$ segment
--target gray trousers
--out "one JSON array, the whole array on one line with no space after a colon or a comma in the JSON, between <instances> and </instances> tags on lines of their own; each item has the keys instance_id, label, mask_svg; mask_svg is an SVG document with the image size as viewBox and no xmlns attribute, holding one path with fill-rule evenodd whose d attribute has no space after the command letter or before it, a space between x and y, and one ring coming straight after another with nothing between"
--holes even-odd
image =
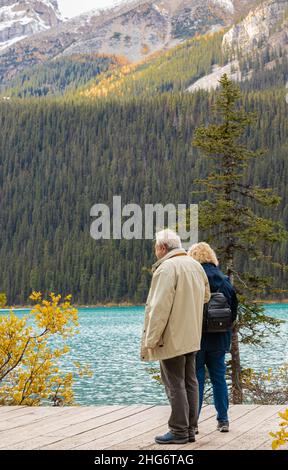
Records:
<instances>
[{"instance_id":1,"label":"gray trousers","mask_svg":"<svg viewBox=\"0 0 288 470\"><path fill-rule=\"evenodd\" d=\"M178 436L185 436L197 426L198 418L199 396L199 389L196 374L196 356L197 352L193 352L188 354L165 360L160 361L161 376L172 410L168 425L171 432Z\"/></svg>"}]
</instances>

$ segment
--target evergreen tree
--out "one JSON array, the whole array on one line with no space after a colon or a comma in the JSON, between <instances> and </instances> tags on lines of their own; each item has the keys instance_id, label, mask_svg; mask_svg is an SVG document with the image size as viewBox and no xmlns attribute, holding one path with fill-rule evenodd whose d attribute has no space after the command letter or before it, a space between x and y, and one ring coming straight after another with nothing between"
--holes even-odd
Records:
<instances>
[{"instance_id":1,"label":"evergreen tree","mask_svg":"<svg viewBox=\"0 0 288 470\"><path fill-rule=\"evenodd\" d=\"M239 329L247 329L248 333L242 333L248 342L259 342L263 337L263 327L269 329L277 326L277 321L263 314L263 307L254 303L255 295L266 290L272 280L258 275L258 264L264 262L274 266L280 266L269 258L268 245L287 240L287 233L282 223L260 215L256 207L273 209L279 205L281 199L269 188L254 185L246 178L250 163L263 156L263 152L258 150L250 150L243 141L243 135L256 117L238 105L241 94L239 88L224 74L220 81L221 88L217 97L214 109L216 116L215 122L206 127L202 126L196 130L193 144L201 151L202 155L209 158L210 167L208 177L197 181L207 199L201 202L200 226L217 249L222 263L232 283L236 285L241 299L241 320L233 327L231 355L233 403L243 403L243 389L241 381L241 365L239 349ZM252 260L254 268L249 271L240 268L239 257ZM257 326L261 328L257 337Z\"/></svg>"}]
</instances>

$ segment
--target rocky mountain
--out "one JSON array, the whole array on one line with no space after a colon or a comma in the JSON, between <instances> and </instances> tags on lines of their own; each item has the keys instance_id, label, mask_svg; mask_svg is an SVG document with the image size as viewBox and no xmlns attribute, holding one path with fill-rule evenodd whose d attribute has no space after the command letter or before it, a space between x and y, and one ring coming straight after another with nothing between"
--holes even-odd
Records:
<instances>
[{"instance_id":1,"label":"rocky mountain","mask_svg":"<svg viewBox=\"0 0 288 470\"><path fill-rule=\"evenodd\" d=\"M224 36L223 43L223 47L227 50L235 51L240 50L247 52L254 50L252 49L270 46L274 48L288 48L288 0L268 0L256 7L256 9L249 12L245 19L231 28Z\"/></svg>"},{"instance_id":2,"label":"rocky mountain","mask_svg":"<svg viewBox=\"0 0 288 470\"><path fill-rule=\"evenodd\" d=\"M0 50L6 49L18 42L39 32L47 30L57 25L62 22L62 18L58 8L57 0L22 0L18 1L12 0L0 0Z\"/></svg>"},{"instance_id":3,"label":"rocky mountain","mask_svg":"<svg viewBox=\"0 0 288 470\"><path fill-rule=\"evenodd\" d=\"M215 64L211 73L202 77L190 86L187 90L191 92L201 89L210 90L218 87L220 77L225 73L235 81L239 81L252 78L253 72L253 63L249 65L249 58L257 56L261 58L263 70L271 70L281 61L288 51L288 0L266 0L258 5L241 21L230 28L223 38L222 49L223 53L231 57L228 63L223 66ZM242 73L239 58L241 57L247 60L245 74ZM275 61L275 55L279 61Z\"/></svg>"},{"instance_id":4,"label":"rocky mountain","mask_svg":"<svg viewBox=\"0 0 288 470\"><path fill-rule=\"evenodd\" d=\"M102 10L95 10L71 19L46 31L34 35L7 47L0 52L0 80L8 80L27 67L44 62L55 57L82 53L89 54L93 53L114 54L126 57L130 61L138 61L155 52L167 49L193 36L218 30L224 27L231 26L242 16L247 14L252 6L260 0L130 0L121 3L113 8ZM29 3L46 4L53 2L29 2Z\"/></svg>"}]
</instances>

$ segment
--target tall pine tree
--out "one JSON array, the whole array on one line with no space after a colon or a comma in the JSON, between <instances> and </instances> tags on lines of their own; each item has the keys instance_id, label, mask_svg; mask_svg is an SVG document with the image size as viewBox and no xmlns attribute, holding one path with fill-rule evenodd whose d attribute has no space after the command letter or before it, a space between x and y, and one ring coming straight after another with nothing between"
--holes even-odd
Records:
<instances>
[{"instance_id":1,"label":"tall pine tree","mask_svg":"<svg viewBox=\"0 0 288 470\"><path fill-rule=\"evenodd\" d=\"M268 245L288 239L283 223L264 217L263 211L268 208L272 211L280 204L280 199L271 188L255 186L249 183L249 170L251 162L263 156L264 152L260 150L250 150L240 141L246 131L250 129L255 115L248 113L239 104L241 94L237 85L224 74L219 82L221 87L214 106L215 121L206 127L199 127L195 132L193 144L205 156L209 158L209 176L195 182L201 186L199 192L207 198L200 203L200 226L207 238L216 248L222 264L231 280L238 290L241 302L241 314L239 320L233 329L231 354L232 394L233 403L243 403L243 387L241 377L241 364L239 348L239 332L245 343L261 344L266 331L276 329L277 321L265 315L263 307L255 302L255 298L271 285L272 280L258 275L258 263L269 263L274 266L286 268L270 258ZM243 258L250 261L249 269L241 268Z\"/></svg>"}]
</instances>

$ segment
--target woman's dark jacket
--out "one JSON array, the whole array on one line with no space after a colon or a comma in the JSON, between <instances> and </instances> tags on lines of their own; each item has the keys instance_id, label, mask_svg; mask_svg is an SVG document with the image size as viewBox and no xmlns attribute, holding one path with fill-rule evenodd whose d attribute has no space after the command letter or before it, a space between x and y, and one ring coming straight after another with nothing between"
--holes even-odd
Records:
<instances>
[{"instance_id":1,"label":"woman's dark jacket","mask_svg":"<svg viewBox=\"0 0 288 470\"><path fill-rule=\"evenodd\" d=\"M202 264L208 278L211 292L215 292L218 291L224 294L227 299L232 311L232 321L234 322L237 317L238 302L235 290L228 277L224 275L218 267L211 263ZM229 352L231 347L231 331L227 332L221 333L203 333L202 337L201 346L201 351L222 351Z\"/></svg>"}]
</instances>

